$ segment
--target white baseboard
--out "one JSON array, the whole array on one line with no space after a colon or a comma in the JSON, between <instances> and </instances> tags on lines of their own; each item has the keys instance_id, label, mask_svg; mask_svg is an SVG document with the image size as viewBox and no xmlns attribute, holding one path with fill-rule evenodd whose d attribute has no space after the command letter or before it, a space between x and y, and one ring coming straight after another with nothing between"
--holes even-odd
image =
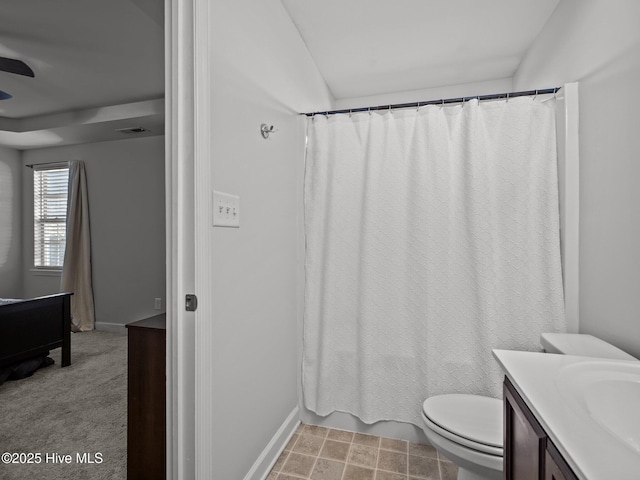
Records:
<instances>
[{"instance_id":1,"label":"white baseboard","mask_svg":"<svg viewBox=\"0 0 640 480\"><path fill-rule=\"evenodd\" d=\"M95 322L95 330L104 331L126 335L127 331L125 325L121 324L112 323L106 322Z\"/></svg>"},{"instance_id":2,"label":"white baseboard","mask_svg":"<svg viewBox=\"0 0 640 480\"><path fill-rule=\"evenodd\" d=\"M299 408L296 406L292 412L288 416L254 463L249 472L245 475L244 480L265 480L273 466L293 435L300 423L299 416Z\"/></svg>"}]
</instances>

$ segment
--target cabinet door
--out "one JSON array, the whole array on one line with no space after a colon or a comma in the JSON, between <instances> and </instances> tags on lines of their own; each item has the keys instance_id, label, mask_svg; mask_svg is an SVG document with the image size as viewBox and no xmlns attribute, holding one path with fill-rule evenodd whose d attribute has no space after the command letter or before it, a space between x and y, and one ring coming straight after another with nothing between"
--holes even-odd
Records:
<instances>
[{"instance_id":1,"label":"cabinet door","mask_svg":"<svg viewBox=\"0 0 640 480\"><path fill-rule=\"evenodd\" d=\"M547 440L547 449L545 453L545 473L544 480L578 480L576 476L571 468L551 441L552 440Z\"/></svg>"},{"instance_id":2,"label":"cabinet door","mask_svg":"<svg viewBox=\"0 0 640 480\"><path fill-rule=\"evenodd\" d=\"M544 473L544 467L546 444L546 434L515 390L507 378L505 379L504 388L504 415L505 425L504 448L504 480L542 480Z\"/></svg>"},{"instance_id":3,"label":"cabinet door","mask_svg":"<svg viewBox=\"0 0 640 480\"><path fill-rule=\"evenodd\" d=\"M545 453L545 473L544 480L567 480L560 470L559 466L555 462L551 456L547 450Z\"/></svg>"}]
</instances>

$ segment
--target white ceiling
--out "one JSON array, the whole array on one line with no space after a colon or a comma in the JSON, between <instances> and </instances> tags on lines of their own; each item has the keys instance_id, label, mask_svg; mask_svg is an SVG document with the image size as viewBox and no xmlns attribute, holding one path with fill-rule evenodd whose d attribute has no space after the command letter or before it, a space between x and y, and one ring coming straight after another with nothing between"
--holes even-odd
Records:
<instances>
[{"instance_id":1,"label":"white ceiling","mask_svg":"<svg viewBox=\"0 0 640 480\"><path fill-rule=\"evenodd\" d=\"M13 99L0 101L0 145L23 149L126 137L113 133L116 128L145 126L152 131L146 135L163 134L164 64L163 0L13 0L2 2L2 21L0 25L0 56L24 60L35 71L36 77L31 78L0 72L0 89L14 95ZM560 0L282 0L335 98L342 99L510 78Z\"/></svg>"},{"instance_id":2,"label":"white ceiling","mask_svg":"<svg viewBox=\"0 0 640 480\"><path fill-rule=\"evenodd\" d=\"M108 138L98 135L100 122L95 120L100 107L124 105L119 116L111 107L105 127L109 140L113 135L113 122L119 120L115 127L138 126L143 117L153 125L155 135L163 133L163 108L157 109L151 118L146 118L150 112L145 101L161 99L164 95L164 40L162 0L56 0L2 1L2 21L0 25L0 56L22 60L35 71L35 79L0 71L0 89L13 95L12 99L0 101L0 144L17 148L30 148L34 142L39 146L75 143L89 137L96 141ZM135 112L132 105L145 105L145 114ZM64 123L41 128L42 124L50 123L54 118ZM57 131L52 135L53 126Z\"/></svg>"},{"instance_id":3,"label":"white ceiling","mask_svg":"<svg viewBox=\"0 0 640 480\"><path fill-rule=\"evenodd\" d=\"M523 56L558 4L558 0L359 0L281 0L292 19L332 93L336 99L350 98L471 83L512 77Z\"/></svg>"}]
</instances>

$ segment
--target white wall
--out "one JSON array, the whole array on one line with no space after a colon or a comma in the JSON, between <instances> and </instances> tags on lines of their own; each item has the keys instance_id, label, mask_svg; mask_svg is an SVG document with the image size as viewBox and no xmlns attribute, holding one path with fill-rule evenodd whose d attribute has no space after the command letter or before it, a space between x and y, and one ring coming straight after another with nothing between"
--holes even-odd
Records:
<instances>
[{"instance_id":1,"label":"white wall","mask_svg":"<svg viewBox=\"0 0 640 480\"><path fill-rule=\"evenodd\" d=\"M23 168L19 151L0 146L0 298L22 298L22 218L21 214L22 204L22 172Z\"/></svg>"},{"instance_id":2,"label":"white wall","mask_svg":"<svg viewBox=\"0 0 640 480\"><path fill-rule=\"evenodd\" d=\"M210 340L212 381L215 394L212 408L214 440L211 451L216 478L243 479L287 417L297 408L298 332L298 212L297 208L304 156L304 119L297 113L331 108L332 98L295 28L278 0L221 0L212 4L211 26L213 118L212 141L213 155L211 188L240 196L241 224L239 229L213 228L211 249L213 288L207 301L213 302L214 335ZM261 123L273 124L277 130L267 141L258 133Z\"/></svg>"},{"instance_id":3,"label":"white wall","mask_svg":"<svg viewBox=\"0 0 640 480\"><path fill-rule=\"evenodd\" d=\"M640 98L637 89L640 84L640 3L635 0L563 0L521 64L514 77L514 89L523 89L553 86L575 81L580 81L580 278L580 331L598 336L640 358L640 323L637 316L640 311L640 251L637 240L640 236L640 187L640 163L637 158L640 147L640 119L636 112L640 107Z\"/></svg>"},{"instance_id":4,"label":"white wall","mask_svg":"<svg viewBox=\"0 0 640 480\"><path fill-rule=\"evenodd\" d=\"M91 228L93 280L97 328L115 328L126 323L161 313L154 309L154 298L161 297L164 312L165 280L164 136L141 138L23 151L23 164L84 160L86 167ZM25 168L23 185L24 223L23 227L24 249L23 259L24 295L28 297L53 293L59 291L60 276L43 276L31 271L33 267L33 228L31 219L33 208L33 183L31 170Z\"/></svg>"}]
</instances>

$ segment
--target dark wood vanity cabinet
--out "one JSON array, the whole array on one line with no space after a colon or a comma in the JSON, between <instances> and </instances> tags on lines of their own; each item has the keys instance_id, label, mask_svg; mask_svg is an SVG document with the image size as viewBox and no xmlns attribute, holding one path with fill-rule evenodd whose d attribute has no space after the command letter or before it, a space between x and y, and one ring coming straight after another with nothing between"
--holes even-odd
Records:
<instances>
[{"instance_id":1,"label":"dark wood vanity cabinet","mask_svg":"<svg viewBox=\"0 0 640 480\"><path fill-rule=\"evenodd\" d=\"M546 433L508 379L505 376L504 388L504 480L579 480L548 437Z\"/></svg>"},{"instance_id":2,"label":"dark wood vanity cabinet","mask_svg":"<svg viewBox=\"0 0 640 480\"><path fill-rule=\"evenodd\" d=\"M160 480L165 478L166 460L166 435L165 431L166 401L166 362L165 358L166 326L166 316L162 314L154 317L127 324L128 334L128 395L127 480L147 479Z\"/></svg>"}]
</instances>

